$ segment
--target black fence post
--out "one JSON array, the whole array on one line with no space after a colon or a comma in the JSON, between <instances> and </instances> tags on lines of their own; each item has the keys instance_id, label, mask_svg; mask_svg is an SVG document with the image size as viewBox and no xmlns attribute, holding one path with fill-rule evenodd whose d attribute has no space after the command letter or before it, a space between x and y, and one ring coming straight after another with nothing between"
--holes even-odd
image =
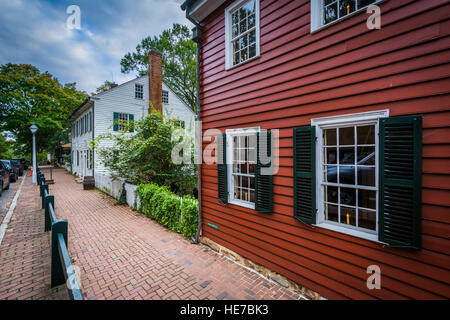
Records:
<instances>
[{"instance_id":1,"label":"black fence post","mask_svg":"<svg viewBox=\"0 0 450 320\"><path fill-rule=\"evenodd\" d=\"M44 203L45 197L46 192L45 194L46 190L48 195L49 191L49 189L48 185L44 184L41 185L41 189L42 205L42 209L46 208L45 207L45 201Z\"/></svg>"},{"instance_id":2,"label":"black fence post","mask_svg":"<svg viewBox=\"0 0 450 320\"><path fill-rule=\"evenodd\" d=\"M62 263L59 251L58 234L62 234L65 241L67 247L68 245L68 235L67 237L68 229L68 220L58 220L52 224L52 233L51 240L52 238L51 247L52 252L51 265L51 288L64 284L66 282L65 277L65 273L64 269L65 267Z\"/></svg>"},{"instance_id":3,"label":"black fence post","mask_svg":"<svg viewBox=\"0 0 450 320\"><path fill-rule=\"evenodd\" d=\"M48 195L44 197L45 218L45 232L47 232L51 230L52 226L51 215L49 205L51 204L54 210L55 206L54 208L55 199L53 195Z\"/></svg>"}]
</instances>

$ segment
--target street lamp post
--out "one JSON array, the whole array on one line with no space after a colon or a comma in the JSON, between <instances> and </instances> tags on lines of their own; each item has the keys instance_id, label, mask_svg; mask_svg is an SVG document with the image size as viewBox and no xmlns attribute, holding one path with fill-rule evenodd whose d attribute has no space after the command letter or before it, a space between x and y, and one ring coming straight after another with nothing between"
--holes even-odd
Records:
<instances>
[{"instance_id":1,"label":"street lamp post","mask_svg":"<svg viewBox=\"0 0 450 320\"><path fill-rule=\"evenodd\" d=\"M32 181L33 183L37 183L37 170L36 151L36 140L35 135L38 130L38 128L37 126L33 124L34 125L30 126L30 130L33 136L33 147L32 152L33 170Z\"/></svg>"}]
</instances>

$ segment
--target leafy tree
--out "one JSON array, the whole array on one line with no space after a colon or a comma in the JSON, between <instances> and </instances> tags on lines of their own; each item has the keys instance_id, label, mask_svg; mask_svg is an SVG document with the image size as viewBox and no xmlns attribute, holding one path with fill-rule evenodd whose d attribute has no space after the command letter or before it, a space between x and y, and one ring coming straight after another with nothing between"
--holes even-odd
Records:
<instances>
[{"instance_id":1,"label":"leafy tree","mask_svg":"<svg viewBox=\"0 0 450 320\"><path fill-rule=\"evenodd\" d=\"M107 168L112 179L124 178L134 184L138 184L155 183L162 186L165 185L181 195L192 193L196 183L196 169L194 165L182 164L184 165L177 165L172 162L171 154L174 147L179 141L172 141L172 134L176 128L173 122L165 121L160 113L156 111L131 124L123 123L126 128L129 125L133 125L135 129L135 135L128 135L129 127L119 134L107 134L100 137L94 141L93 146L99 155L99 159L103 165ZM104 140L112 143L103 144ZM102 148L102 144L109 146Z\"/></svg>"},{"instance_id":2,"label":"leafy tree","mask_svg":"<svg viewBox=\"0 0 450 320\"><path fill-rule=\"evenodd\" d=\"M197 79L197 65L196 44L191 39L192 35L188 27L180 24L174 24L172 28L164 31L157 37L148 37L142 40L140 44L136 46L136 51L132 53L127 53L121 61L121 68L122 72L127 74L133 71L137 71L141 76L148 74L148 55L151 50L155 50L162 53L163 67L163 81L173 89L177 95L181 97L195 112L197 108L196 103Z\"/></svg>"},{"instance_id":3,"label":"leafy tree","mask_svg":"<svg viewBox=\"0 0 450 320\"><path fill-rule=\"evenodd\" d=\"M96 92L91 94L92 95L94 95L103 92L107 91L112 88L115 84L116 83L106 80L101 86L96 89Z\"/></svg>"},{"instance_id":4,"label":"leafy tree","mask_svg":"<svg viewBox=\"0 0 450 320\"><path fill-rule=\"evenodd\" d=\"M14 157L14 142L12 141L8 141L3 134L0 133L0 159L10 159Z\"/></svg>"},{"instance_id":5,"label":"leafy tree","mask_svg":"<svg viewBox=\"0 0 450 320\"><path fill-rule=\"evenodd\" d=\"M23 154L31 149L31 141L32 135L29 128L34 122L39 128L36 138L39 153L51 147L51 139L61 131L69 127L69 117L76 107L80 105L87 97L86 93L78 91L75 83L70 83L63 86L49 72L42 73L35 67L31 65L20 65L8 63L0 66L0 129L11 133Z\"/></svg>"}]
</instances>

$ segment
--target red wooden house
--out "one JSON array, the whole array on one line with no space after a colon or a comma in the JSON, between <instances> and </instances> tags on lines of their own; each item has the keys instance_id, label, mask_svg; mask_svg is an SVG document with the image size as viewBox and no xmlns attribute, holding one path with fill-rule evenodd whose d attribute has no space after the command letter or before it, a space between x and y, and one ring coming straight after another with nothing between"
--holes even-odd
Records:
<instances>
[{"instance_id":1,"label":"red wooden house","mask_svg":"<svg viewBox=\"0 0 450 320\"><path fill-rule=\"evenodd\" d=\"M450 298L450 94L450 2L445 0L192 0L182 4L188 18L196 24L195 39L199 44L200 114L204 133L210 129L219 129L217 158L228 160L223 164L201 165L201 208L203 236L330 299L429 299ZM367 287L370 266L379 266L381 275L381 289ZM260 160L266 142L272 148L267 152L272 162L267 165ZM279 169L272 175L262 174L263 169L279 162ZM376 28L376 8L380 9L381 28ZM279 147L279 157L274 150L275 141Z\"/></svg>"}]
</instances>

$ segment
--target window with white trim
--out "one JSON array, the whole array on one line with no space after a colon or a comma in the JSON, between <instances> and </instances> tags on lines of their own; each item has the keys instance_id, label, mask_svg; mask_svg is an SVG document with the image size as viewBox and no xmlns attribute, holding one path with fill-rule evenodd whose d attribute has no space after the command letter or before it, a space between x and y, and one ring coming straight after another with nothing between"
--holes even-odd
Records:
<instances>
[{"instance_id":1,"label":"window with white trim","mask_svg":"<svg viewBox=\"0 0 450 320\"><path fill-rule=\"evenodd\" d=\"M366 8L371 5L379 2L384 0L311 0L311 33L326 26L352 15L353 14Z\"/></svg>"},{"instance_id":2,"label":"window with white trim","mask_svg":"<svg viewBox=\"0 0 450 320\"><path fill-rule=\"evenodd\" d=\"M142 100L144 97L144 92L143 85L139 84L135 84L135 98L138 99Z\"/></svg>"},{"instance_id":3,"label":"window with white trim","mask_svg":"<svg viewBox=\"0 0 450 320\"><path fill-rule=\"evenodd\" d=\"M226 69L228 69L260 56L260 49L259 4L259 0L238 0L225 10L225 26L226 30L225 34L226 40Z\"/></svg>"},{"instance_id":4,"label":"window with white trim","mask_svg":"<svg viewBox=\"0 0 450 320\"><path fill-rule=\"evenodd\" d=\"M255 171L257 146L256 144L257 140L256 135L259 131L259 128L248 128L250 129L227 130L227 134L228 178L228 186L229 202L232 203L254 209L255 205Z\"/></svg>"},{"instance_id":5,"label":"window with white trim","mask_svg":"<svg viewBox=\"0 0 450 320\"><path fill-rule=\"evenodd\" d=\"M169 104L169 92L164 90L162 92L162 102L166 104Z\"/></svg>"},{"instance_id":6,"label":"window with white trim","mask_svg":"<svg viewBox=\"0 0 450 320\"><path fill-rule=\"evenodd\" d=\"M321 173L317 175L317 184L318 224L327 228L371 239L377 241L378 227L378 129L379 118L388 116L388 111L372 112L341 117L332 117L312 120L312 125L316 125L317 142L316 147L316 169Z\"/></svg>"}]
</instances>

